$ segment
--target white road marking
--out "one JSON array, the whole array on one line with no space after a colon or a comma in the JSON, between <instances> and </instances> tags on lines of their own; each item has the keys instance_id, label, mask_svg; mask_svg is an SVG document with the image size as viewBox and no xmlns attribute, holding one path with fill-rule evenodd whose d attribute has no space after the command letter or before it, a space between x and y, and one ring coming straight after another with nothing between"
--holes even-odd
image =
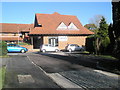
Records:
<instances>
[{"instance_id":1,"label":"white road marking","mask_svg":"<svg viewBox=\"0 0 120 90\"><path fill-rule=\"evenodd\" d=\"M64 88L81 88L81 90L82 90L82 87L81 87L67 79L61 75L57 73L53 73L51 74L47 74L48 76L52 78L53 82L54 81L60 86ZM84 90L84 89L83 88L83 90Z\"/></svg>"},{"instance_id":2,"label":"white road marking","mask_svg":"<svg viewBox=\"0 0 120 90\"><path fill-rule=\"evenodd\" d=\"M18 75L17 74L19 83L34 83L35 82L31 75Z\"/></svg>"},{"instance_id":3,"label":"white road marking","mask_svg":"<svg viewBox=\"0 0 120 90\"><path fill-rule=\"evenodd\" d=\"M82 87L81 87L74 83L64 77L57 73L54 73L50 74L46 73L43 69L32 61L30 60L29 56L27 56L29 61L34 65L39 68L39 69L43 71L44 75L45 74L52 79L55 83L64 88L80 88L82 90ZM84 90L84 89L83 88L83 90Z\"/></svg>"}]
</instances>

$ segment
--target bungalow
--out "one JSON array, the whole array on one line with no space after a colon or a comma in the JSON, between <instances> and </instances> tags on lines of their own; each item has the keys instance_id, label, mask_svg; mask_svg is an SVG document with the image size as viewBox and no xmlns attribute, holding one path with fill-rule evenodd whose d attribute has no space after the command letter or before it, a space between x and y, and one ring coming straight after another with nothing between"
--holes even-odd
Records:
<instances>
[{"instance_id":1,"label":"bungalow","mask_svg":"<svg viewBox=\"0 0 120 90\"><path fill-rule=\"evenodd\" d=\"M43 44L50 44L54 46L58 46L60 49L64 49L67 44L77 44L81 46L84 46L85 44L86 38L89 34L90 35L94 33L90 31L84 27L82 25L76 16L68 15L62 15L56 12L52 14L38 14L40 13L35 14L35 18L34 27L29 33L29 35L31 39L31 43L32 43L34 48L41 48L39 47Z\"/></svg>"},{"instance_id":2,"label":"bungalow","mask_svg":"<svg viewBox=\"0 0 120 90\"><path fill-rule=\"evenodd\" d=\"M38 14L40 13L35 14L35 20L34 24L16 24L4 23L0 23L0 27L2 27L2 31L0 31L0 40L3 40L7 42L11 42L15 43L24 42L30 43L32 44L34 49L39 49L42 44L51 44L53 46L57 46L61 49L64 49L67 44L77 44L81 46L85 46L86 38L88 35L95 34L84 27L82 25L76 16L68 15L62 15L56 12L52 14Z\"/></svg>"}]
</instances>

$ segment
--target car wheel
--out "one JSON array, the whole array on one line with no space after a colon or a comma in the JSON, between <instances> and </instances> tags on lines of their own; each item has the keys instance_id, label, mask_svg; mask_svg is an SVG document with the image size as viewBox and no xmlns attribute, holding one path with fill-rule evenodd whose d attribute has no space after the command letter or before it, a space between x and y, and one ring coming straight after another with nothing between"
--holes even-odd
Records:
<instances>
[{"instance_id":1,"label":"car wheel","mask_svg":"<svg viewBox=\"0 0 120 90\"><path fill-rule=\"evenodd\" d=\"M56 49L55 52L58 52L60 50Z\"/></svg>"},{"instance_id":2,"label":"car wheel","mask_svg":"<svg viewBox=\"0 0 120 90\"><path fill-rule=\"evenodd\" d=\"M23 49L22 48L21 53L25 53L25 50Z\"/></svg>"},{"instance_id":3,"label":"car wheel","mask_svg":"<svg viewBox=\"0 0 120 90\"><path fill-rule=\"evenodd\" d=\"M45 48L44 50L43 48L42 52L46 52Z\"/></svg>"},{"instance_id":4,"label":"car wheel","mask_svg":"<svg viewBox=\"0 0 120 90\"><path fill-rule=\"evenodd\" d=\"M69 49L69 52L72 52L72 49Z\"/></svg>"}]
</instances>

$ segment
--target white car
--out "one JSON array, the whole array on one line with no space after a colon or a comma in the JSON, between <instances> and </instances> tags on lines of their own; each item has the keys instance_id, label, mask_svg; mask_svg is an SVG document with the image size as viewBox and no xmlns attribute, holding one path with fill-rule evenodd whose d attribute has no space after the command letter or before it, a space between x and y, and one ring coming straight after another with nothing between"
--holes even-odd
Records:
<instances>
[{"instance_id":1,"label":"white car","mask_svg":"<svg viewBox=\"0 0 120 90\"><path fill-rule=\"evenodd\" d=\"M40 47L40 51L44 52L49 51L53 51L58 52L59 50L59 48L54 46L52 46L48 44L43 44L41 48Z\"/></svg>"},{"instance_id":2,"label":"white car","mask_svg":"<svg viewBox=\"0 0 120 90\"><path fill-rule=\"evenodd\" d=\"M83 47L76 44L68 44L65 48L65 50L70 51L68 52L77 51L83 51L85 49Z\"/></svg>"}]
</instances>

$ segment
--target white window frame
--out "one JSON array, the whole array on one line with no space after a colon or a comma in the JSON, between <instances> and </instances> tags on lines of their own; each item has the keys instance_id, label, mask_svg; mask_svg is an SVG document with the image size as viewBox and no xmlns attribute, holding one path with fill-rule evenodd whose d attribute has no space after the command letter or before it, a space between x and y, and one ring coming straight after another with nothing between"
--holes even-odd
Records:
<instances>
[{"instance_id":1,"label":"white window frame","mask_svg":"<svg viewBox=\"0 0 120 90\"><path fill-rule=\"evenodd\" d=\"M60 24L57 28L57 30L67 30L67 27L63 22L61 23Z\"/></svg>"},{"instance_id":2,"label":"white window frame","mask_svg":"<svg viewBox=\"0 0 120 90\"><path fill-rule=\"evenodd\" d=\"M68 27L69 30L79 30L76 25L72 22L71 22Z\"/></svg>"}]
</instances>

